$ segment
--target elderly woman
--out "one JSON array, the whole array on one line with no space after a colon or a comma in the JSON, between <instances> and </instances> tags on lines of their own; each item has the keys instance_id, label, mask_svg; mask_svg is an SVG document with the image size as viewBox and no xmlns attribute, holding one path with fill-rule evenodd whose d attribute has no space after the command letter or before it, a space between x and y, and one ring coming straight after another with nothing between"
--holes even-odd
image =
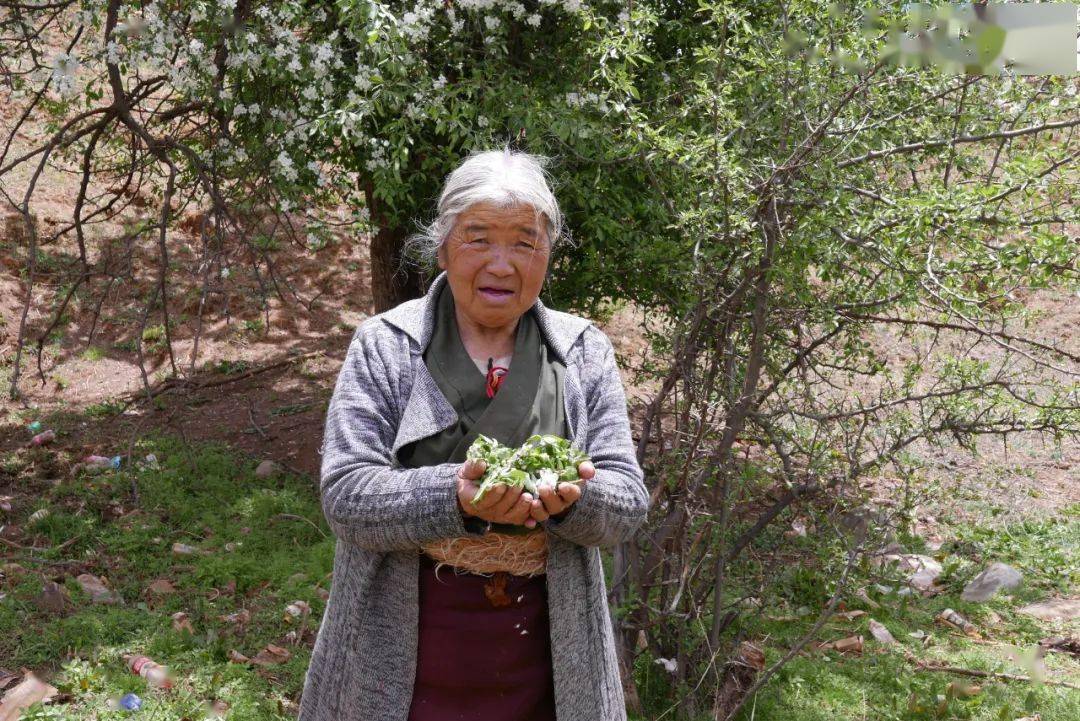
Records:
<instances>
[{"instance_id":1,"label":"elderly woman","mask_svg":"<svg viewBox=\"0 0 1080 721\"><path fill-rule=\"evenodd\" d=\"M586 319L547 308L537 299L547 273L552 244L561 236L562 217L538 158L506 149L473 154L449 176L439 199L437 217L422 238L441 270L425 295L364 321L354 333L328 409L322 453L321 492L323 510L337 538L332 588L305 681L299 721L609 721L626 718L599 548L630 539L646 514L648 498L633 448L624 394L610 340ZM532 434L560 434L592 458L578 467L580 482L540 487L536 498L521 489L502 487L473 504L484 465L464 461L467 448L480 433L517 447Z\"/></svg>"}]
</instances>

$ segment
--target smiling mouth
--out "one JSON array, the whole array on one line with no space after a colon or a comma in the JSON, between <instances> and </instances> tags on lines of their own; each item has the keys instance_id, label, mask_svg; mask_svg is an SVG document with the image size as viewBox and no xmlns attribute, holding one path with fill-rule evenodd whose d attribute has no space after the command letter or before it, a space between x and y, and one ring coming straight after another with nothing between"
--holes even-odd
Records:
<instances>
[{"instance_id":1,"label":"smiling mouth","mask_svg":"<svg viewBox=\"0 0 1080 721\"><path fill-rule=\"evenodd\" d=\"M480 287L480 292L493 297L506 297L514 294L512 290L490 287Z\"/></svg>"}]
</instances>

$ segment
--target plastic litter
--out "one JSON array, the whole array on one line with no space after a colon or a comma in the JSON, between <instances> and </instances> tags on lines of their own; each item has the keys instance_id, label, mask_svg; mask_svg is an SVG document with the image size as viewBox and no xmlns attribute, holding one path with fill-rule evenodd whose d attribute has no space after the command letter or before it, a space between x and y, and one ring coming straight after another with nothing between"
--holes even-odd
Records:
<instances>
[{"instance_id":1,"label":"plastic litter","mask_svg":"<svg viewBox=\"0 0 1080 721\"><path fill-rule=\"evenodd\" d=\"M125 655L124 659L132 673L143 677L149 685L158 688L171 688L173 684L166 667L143 655Z\"/></svg>"},{"instance_id":2,"label":"plastic litter","mask_svg":"<svg viewBox=\"0 0 1080 721\"><path fill-rule=\"evenodd\" d=\"M27 425L27 429L31 434L36 434L40 432L43 424L39 421L34 421Z\"/></svg>"},{"instance_id":3,"label":"plastic litter","mask_svg":"<svg viewBox=\"0 0 1080 721\"><path fill-rule=\"evenodd\" d=\"M84 458L82 464L83 467L93 472L99 472L108 469L116 470L120 468L121 462L121 456L108 457L97 455L91 455Z\"/></svg>"},{"instance_id":4,"label":"plastic litter","mask_svg":"<svg viewBox=\"0 0 1080 721\"><path fill-rule=\"evenodd\" d=\"M138 711L142 706L142 699L134 693L129 693L120 698L119 703L120 708L131 711Z\"/></svg>"},{"instance_id":5,"label":"plastic litter","mask_svg":"<svg viewBox=\"0 0 1080 721\"><path fill-rule=\"evenodd\" d=\"M30 441L30 446L41 446L51 442L51 441L55 440L56 436L55 431L49 429L34 436Z\"/></svg>"}]
</instances>

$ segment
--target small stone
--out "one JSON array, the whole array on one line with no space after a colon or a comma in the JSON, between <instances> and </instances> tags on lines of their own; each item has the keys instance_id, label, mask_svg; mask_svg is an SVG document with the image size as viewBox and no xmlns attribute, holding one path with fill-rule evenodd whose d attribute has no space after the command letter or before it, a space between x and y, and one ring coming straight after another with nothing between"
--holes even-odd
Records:
<instances>
[{"instance_id":1,"label":"small stone","mask_svg":"<svg viewBox=\"0 0 1080 721\"><path fill-rule=\"evenodd\" d=\"M881 623L873 619L869 619L869 630L874 639L884 645L895 645L897 642L888 629Z\"/></svg>"},{"instance_id":2,"label":"small stone","mask_svg":"<svg viewBox=\"0 0 1080 721\"><path fill-rule=\"evenodd\" d=\"M985 569L967 584L961 595L962 599L969 602L984 602L994 596L999 589L1007 589L1017 587L1022 581L1023 577L1021 572L1005 563L995 562Z\"/></svg>"},{"instance_id":3,"label":"small stone","mask_svg":"<svg viewBox=\"0 0 1080 721\"><path fill-rule=\"evenodd\" d=\"M91 597L91 601L95 603L108 604L117 604L122 603L122 599L115 592L108 588L100 578L88 573L83 573L76 577L76 579L83 591Z\"/></svg>"},{"instance_id":4,"label":"small stone","mask_svg":"<svg viewBox=\"0 0 1080 721\"><path fill-rule=\"evenodd\" d=\"M1020 608L1020 612L1034 617L1044 621L1069 620L1080 618L1080 598L1075 599L1054 599L1033 604Z\"/></svg>"},{"instance_id":5,"label":"small stone","mask_svg":"<svg viewBox=\"0 0 1080 721\"><path fill-rule=\"evenodd\" d=\"M256 477L260 479L264 479L272 477L280 471L278 464L271 460L263 460L257 467L255 473Z\"/></svg>"}]
</instances>

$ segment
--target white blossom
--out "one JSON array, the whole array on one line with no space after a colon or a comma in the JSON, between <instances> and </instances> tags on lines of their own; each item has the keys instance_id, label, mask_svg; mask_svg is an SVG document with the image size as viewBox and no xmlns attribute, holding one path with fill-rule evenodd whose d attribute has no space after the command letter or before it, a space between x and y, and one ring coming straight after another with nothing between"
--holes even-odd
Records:
<instances>
[{"instance_id":1,"label":"white blossom","mask_svg":"<svg viewBox=\"0 0 1080 721\"><path fill-rule=\"evenodd\" d=\"M286 151L282 150L277 157L276 160L281 170L283 177L290 181L294 181L297 177L297 173L291 158Z\"/></svg>"},{"instance_id":2,"label":"white blossom","mask_svg":"<svg viewBox=\"0 0 1080 721\"><path fill-rule=\"evenodd\" d=\"M512 15L515 19L520 19L524 16L526 9L522 3L514 1L509 4L509 8Z\"/></svg>"},{"instance_id":3,"label":"white blossom","mask_svg":"<svg viewBox=\"0 0 1080 721\"><path fill-rule=\"evenodd\" d=\"M582 6L582 0L563 0L563 7L567 13L575 13L581 10Z\"/></svg>"},{"instance_id":4,"label":"white blossom","mask_svg":"<svg viewBox=\"0 0 1080 721\"><path fill-rule=\"evenodd\" d=\"M530 25L534 27L538 27L541 23L542 19L540 15L534 13L526 18L525 22Z\"/></svg>"},{"instance_id":5,"label":"white blossom","mask_svg":"<svg viewBox=\"0 0 1080 721\"><path fill-rule=\"evenodd\" d=\"M433 88L436 90L440 90L444 88L447 84L447 80L444 75L440 74L440 75L437 79L433 81Z\"/></svg>"},{"instance_id":6,"label":"white blossom","mask_svg":"<svg viewBox=\"0 0 1080 721\"><path fill-rule=\"evenodd\" d=\"M486 128L489 124L489 120L483 115L479 115L477 118L477 124L482 128Z\"/></svg>"},{"instance_id":7,"label":"white blossom","mask_svg":"<svg viewBox=\"0 0 1080 721\"><path fill-rule=\"evenodd\" d=\"M501 24L501 20L497 17L493 16L484 16L484 22L486 26L489 31L493 31L499 28Z\"/></svg>"},{"instance_id":8,"label":"white blossom","mask_svg":"<svg viewBox=\"0 0 1080 721\"><path fill-rule=\"evenodd\" d=\"M79 67L79 61L73 56L67 53L58 53L53 59L53 66L52 79L56 86L58 92L62 98L67 99L73 96L75 92L75 74Z\"/></svg>"}]
</instances>

